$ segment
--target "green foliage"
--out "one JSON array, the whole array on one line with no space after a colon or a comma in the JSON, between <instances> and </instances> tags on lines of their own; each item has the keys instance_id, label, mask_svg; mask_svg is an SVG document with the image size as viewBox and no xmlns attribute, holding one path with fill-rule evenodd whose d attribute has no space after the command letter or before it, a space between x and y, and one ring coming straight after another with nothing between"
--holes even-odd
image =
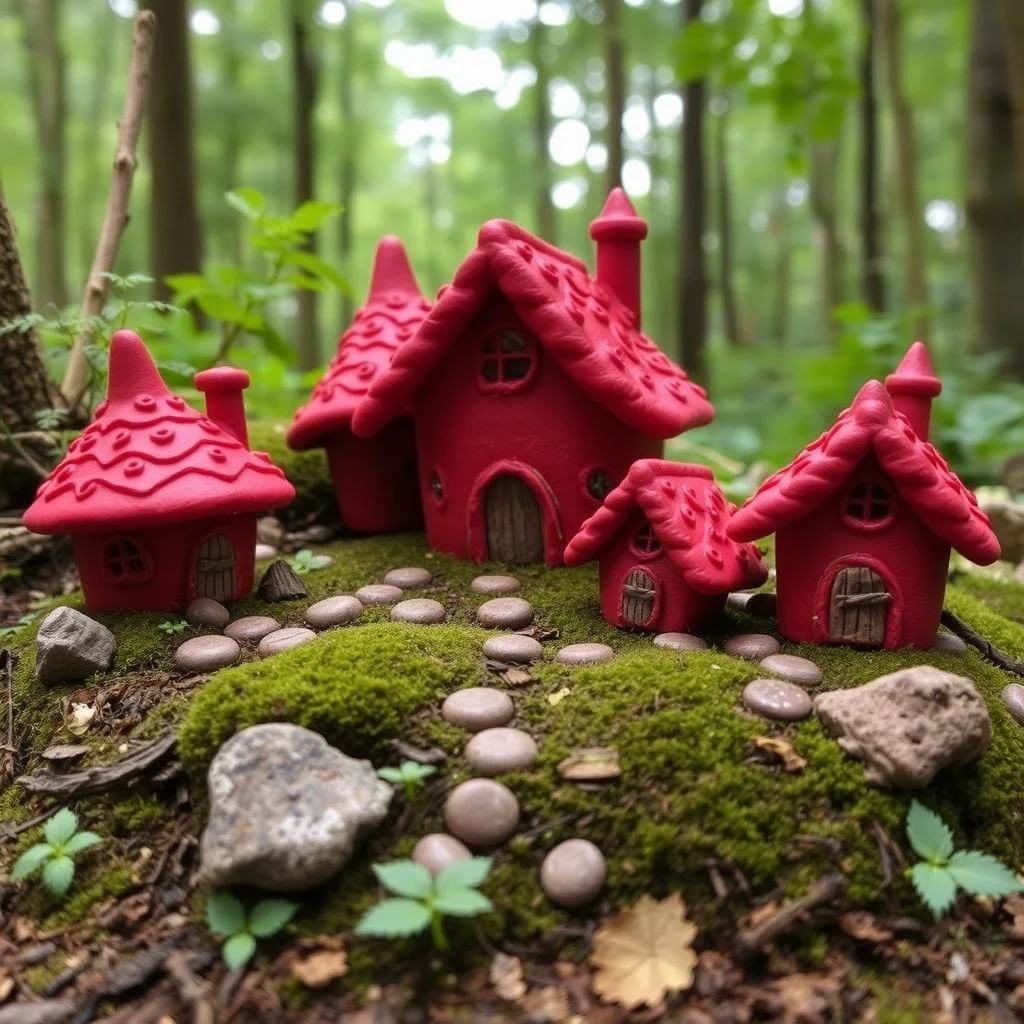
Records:
<instances>
[{"instance_id":1,"label":"green foliage","mask_svg":"<svg viewBox=\"0 0 1024 1024\"><path fill-rule=\"evenodd\" d=\"M208 898L206 908L206 922L211 932L225 939L222 948L223 959L230 970L238 970L249 962L255 953L258 939L273 936L286 926L298 910L298 903L281 899L266 899L259 901L248 913L242 902L229 892L212 892Z\"/></svg>"},{"instance_id":2,"label":"green foliage","mask_svg":"<svg viewBox=\"0 0 1024 1024\"><path fill-rule=\"evenodd\" d=\"M10 882L18 882L30 877L41 870L43 885L54 896L63 897L71 886L75 872L74 858L102 842L102 838L94 832L78 831L78 818L68 808L63 808L46 822L43 829L45 842L33 845L18 858L11 872Z\"/></svg>"},{"instance_id":3,"label":"green foliage","mask_svg":"<svg viewBox=\"0 0 1024 1024\"><path fill-rule=\"evenodd\" d=\"M11 636L19 632L26 627L32 624L38 617L38 613L26 613L12 624L0 627L0 638Z\"/></svg>"},{"instance_id":4,"label":"green foliage","mask_svg":"<svg viewBox=\"0 0 1024 1024\"><path fill-rule=\"evenodd\" d=\"M380 884L399 898L388 898L367 911L355 928L356 934L387 938L396 938L421 933L429 927L435 948L443 950L448 948L448 941L443 929L443 916L473 917L493 910L492 902L477 890L488 877L492 864L489 858L476 857L452 862L434 877L426 868L410 860L403 860L373 865L373 870Z\"/></svg>"},{"instance_id":5,"label":"green foliage","mask_svg":"<svg viewBox=\"0 0 1024 1024\"><path fill-rule=\"evenodd\" d=\"M189 624L186 620L178 620L174 621L164 621L159 623L158 627L161 631L170 636L181 634L187 629Z\"/></svg>"},{"instance_id":6,"label":"green foliage","mask_svg":"<svg viewBox=\"0 0 1024 1024\"><path fill-rule=\"evenodd\" d=\"M298 551L289 561L290 566L298 574L304 574L324 568L331 564L332 559L328 556L315 554L311 549L304 548Z\"/></svg>"},{"instance_id":7,"label":"green foliage","mask_svg":"<svg viewBox=\"0 0 1024 1024\"><path fill-rule=\"evenodd\" d=\"M377 775L386 781L403 786L407 800L412 801L424 784L426 779L437 772L436 766L422 764L406 759L398 768L386 767L377 770Z\"/></svg>"}]
</instances>

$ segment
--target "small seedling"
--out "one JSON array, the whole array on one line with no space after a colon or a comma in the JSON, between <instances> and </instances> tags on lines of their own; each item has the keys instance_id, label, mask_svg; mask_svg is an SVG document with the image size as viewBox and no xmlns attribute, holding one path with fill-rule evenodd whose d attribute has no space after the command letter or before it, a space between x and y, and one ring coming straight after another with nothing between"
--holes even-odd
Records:
<instances>
[{"instance_id":1,"label":"small seedling","mask_svg":"<svg viewBox=\"0 0 1024 1024\"><path fill-rule=\"evenodd\" d=\"M43 829L45 842L34 845L24 852L15 863L9 880L18 882L29 877L42 868L42 885L55 896L62 897L70 887L75 873L75 857L103 841L99 835L88 831L78 832L78 821L76 815L65 807L46 822Z\"/></svg>"},{"instance_id":2,"label":"small seedling","mask_svg":"<svg viewBox=\"0 0 1024 1024\"><path fill-rule=\"evenodd\" d=\"M184 620L178 621L167 621L161 622L158 626L159 629L169 636L183 633L188 627L188 622Z\"/></svg>"},{"instance_id":3,"label":"small seedling","mask_svg":"<svg viewBox=\"0 0 1024 1024\"><path fill-rule=\"evenodd\" d=\"M324 568L331 563L332 559L328 556L314 554L311 549L300 549L292 558L289 563L294 571L300 575Z\"/></svg>"},{"instance_id":4,"label":"small seedling","mask_svg":"<svg viewBox=\"0 0 1024 1024\"><path fill-rule=\"evenodd\" d=\"M400 784L404 787L406 799L412 801L423 785L426 779L437 772L436 766L424 765L411 760L406 760L398 768L386 767L377 770L377 775L385 781L396 784Z\"/></svg>"},{"instance_id":5,"label":"small seedling","mask_svg":"<svg viewBox=\"0 0 1024 1024\"><path fill-rule=\"evenodd\" d=\"M281 899L267 899L258 901L249 913L238 898L226 892L214 892L208 897L206 909L206 921L211 932L225 938L221 952L226 965L233 971L243 967L254 955L258 939L271 936L279 932L291 919L299 908L297 903Z\"/></svg>"},{"instance_id":6,"label":"small seedling","mask_svg":"<svg viewBox=\"0 0 1024 1024\"><path fill-rule=\"evenodd\" d=\"M909 809L906 827L907 837L912 848L923 859L907 870L917 892L937 919L953 905L958 888L972 894L990 896L1003 896L1024 890L1024 886L1015 877L1012 871L991 855L976 851L954 851L952 833L939 816L915 800Z\"/></svg>"},{"instance_id":7,"label":"small seedling","mask_svg":"<svg viewBox=\"0 0 1024 1024\"><path fill-rule=\"evenodd\" d=\"M492 902L476 889L487 879L492 863L490 858L475 857L453 861L433 877L425 867L410 860L402 860L371 866L382 886L399 897L385 899L367 912L355 927L356 934L388 938L402 937L419 933L430 927L433 944L438 951L449 948L442 921L443 916L471 917L493 910Z\"/></svg>"}]
</instances>

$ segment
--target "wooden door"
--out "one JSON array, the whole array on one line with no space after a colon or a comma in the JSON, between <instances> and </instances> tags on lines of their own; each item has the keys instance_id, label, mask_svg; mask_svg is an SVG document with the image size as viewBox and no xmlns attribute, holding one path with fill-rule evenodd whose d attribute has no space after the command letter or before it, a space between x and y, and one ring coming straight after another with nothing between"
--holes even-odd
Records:
<instances>
[{"instance_id":1,"label":"wooden door","mask_svg":"<svg viewBox=\"0 0 1024 1024\"><path fill-rule=\"evenodd\" d=\"M235 595L235 556L231 542L224 534L210 536L204 543L196 560L196 596L212 598L219 601L231 600Z\"/></svg>"},{"instance_id":2,"label":"wooden door","mask_svg":"<svg viewBox=\"0 0 1024 1024\"><path fill-rule=\"evenodd\" d=\"M637 567L629 573L623 585L622 591L621 614L623 623L627 625L644 626L648 624L653 616L656 591L655 581L649 573Z\"/></svg>"},{"instance_id":3,"label":"wooden door","mask_svg":"<svg viewBox=\"0 0 1024 1024\"><path fill-rule=\"evenodd\" d=\"M880 646L884 643L887 620L891 599L880 576L869 568L862 566L855 566L841 570L834 581L831 592L829 633L831 640L858 646Z\"/></svg>"},{"instance_id":4,"label":"wooden door","mask_svg":"<svg viewBox=\"0 0 1024 1024\"><path fill-rule=\"evenodd\" d=\"M539 563L544 561L545 550L542 513L532 491L524 481L514 475L504 474L495 478L488 486L485 501L488 556L491 560L512 563Z\"/></svg>"}]
</instances>

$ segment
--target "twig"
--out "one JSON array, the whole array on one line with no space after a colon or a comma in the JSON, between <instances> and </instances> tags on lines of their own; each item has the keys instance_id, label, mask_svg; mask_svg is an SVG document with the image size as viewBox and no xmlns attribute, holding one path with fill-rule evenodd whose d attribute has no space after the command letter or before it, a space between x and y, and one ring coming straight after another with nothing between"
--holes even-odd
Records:
<instances>
[{"instance_id":1,"label":"twig","mask_svg":"<svg viewBox=\"0 0 1024 1024\"><path fill-rule=\"evenodd\" d=\"M214 1008L210 996L211 984L199 978L194 974L183 951L175 950L168 957L165 965L168 973L176 984L182 998L192 1009L192 1024L215 1024Z\"/></svg>"},{"instance_id":2,"label":"twig","mask_svg":"<svg viewBox=\"0 0 1024 1024\"><path fill-rule=\"evenodd\" d=\"M0 648L0 673L6 677L7 704L7 718L6 741L0 759L0 787L6 786L15 775L15 761L17 749L14 743L14 719L12 655L8 648Z\"/></svg>"},{"instance_id":3,"label":"twig","mask_svg":"<svg viewBox=\"0 0 1024 1024\"><path fill-rule=\"evenodd\" d=\"M111 181L103 223L83 297L81 318L98 316L105 306L109 283L106 275L112 271L121 238L129 218L128 210L136 162L136 150L145 110L145 102L156 28L156 16L146 9L136 15L133 24L131 61L125 97L114 156ZM72 412L77 408L89 384L90 368L84 351L91 332L83 328L76 334L61 386L61 392Z\"/></svg>"},{"instance_id":4,"label":"twig","mask_svg":"<svg viewBox=\"0 0 1024 1024\"><path fill-rule=\"evenodd\" d=\"M1024 676L1024 663L1013 658L993 645L949 610L944 609L941 614L941 623L957 636L980 651L983 656L1006 671L1019 676Z\"/></svg>"},{"instance_id":5,"label":"twig","mask_svg":"<svg viewBox=\"0 0 1024 1024\"><path fill-rule=\"evenodd\" d=\"M49 469L38 462L22 443L17 435L12 432L2 418L0 418L0 431L6 438L11 448L25 465L41 479L45 479L49 474Z\"/></svg>"}]
</instances>

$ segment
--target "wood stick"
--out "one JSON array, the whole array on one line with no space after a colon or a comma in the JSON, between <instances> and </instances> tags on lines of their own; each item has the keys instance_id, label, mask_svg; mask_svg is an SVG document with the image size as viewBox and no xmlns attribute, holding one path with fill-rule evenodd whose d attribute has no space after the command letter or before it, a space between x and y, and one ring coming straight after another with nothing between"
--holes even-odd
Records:
<instances>
[{"instance_id":1,"label":"wood stick","mask_svg":"<svg viewBox=\"0 0 1024 1024\"><path fill-rule=\"evenodd\" d=\"M112 168L112 175L104 219L83 297L81 314L83 318L100 315L105 304L110 283L106 275L113 269L121 237L129 220L129 206L132 184L137 163L135 154L143 120L156 28L156 17L151 11L145 10L137 14L133 22L131 64ZM84 350L92 333L84 328L75 337L61 387L61 392L70 410L76 410L88 386L91 370Z\"/></svg>"},{"instance_id":2,"label":"wood stick","mask_svg":"<svg viewBox=\"0 0 1024 1024\"><path fill-rule=\"evenodd\" d=\"M981 652L983 656L1007 672L1020 676L1024 676L1024 663L1014 658L997 648L949 610L944 609L941 614L941 623L966 643L972 645Z\"/></svg>"}]
</instances>

